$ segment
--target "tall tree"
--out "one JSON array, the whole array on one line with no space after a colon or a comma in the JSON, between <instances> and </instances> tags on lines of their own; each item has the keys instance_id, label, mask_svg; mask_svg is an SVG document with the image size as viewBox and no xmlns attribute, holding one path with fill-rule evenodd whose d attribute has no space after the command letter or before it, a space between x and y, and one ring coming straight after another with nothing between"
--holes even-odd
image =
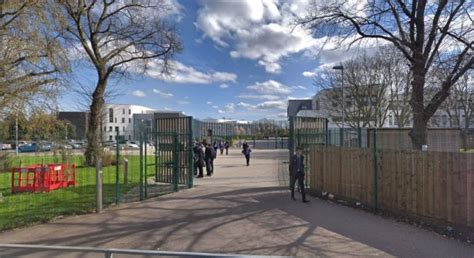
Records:
<instances>
[{"instance_id":1,"label":"tall tree","mask_svg":"<svg viewBox=\"0 0 474 258\"><path fill-rule=\"evenodd\" d=\"M11 111L12 107L25 108L24 104L47 103L55 97L62 73L68 71L68 61L57 36L52 29L51 18L57 15L51 5L46 0L28 1L0 0L0 111Z\"/></svg>"},{"instance_id":2,"label":"tall tree","mask_svg":"<svg viewBox=\"0 0 474 258\"><path fill-rule=\"evenodd\" d=\"M410 135L414 149L420 149L427 141L426 133L428 121L439 108L449 95L450 89L474 64L474 30L472 14L474 7L474 2L467 0L440 0L436 1L420 0L377 0L364 2L356 1L337 1L314 1L307 17L301 19L300 23L314 30L316 35L334 36L342 43L347 43L351 46L356 43L378 40L384 41L396 47L409 63L412 76L411 87L411 105L413 117L413 126ZM427 75L433 67L441 67L449 71L440 82L436 92L426 102L425 86Z\"/></svg>"},{"instance_id":3,"label":"tall tree","mask_svg":"<svg viewBox=\"0 0 474 258\"><path fill-rule=\"evenodd\" d=\"M111 75L123 75L133 68L133 71L146 71L149 62L154 62L161 66L164 72L168 67L168 61L173 57L175 53L181 50L181 45L174 27L166 17L169 7L165 1L139 0L125 0L121 1L111 0L73 0L59 0L58 4L62 7L67 18L64 27L66 38L76 43L79 49L85 52L86 58L93 66L97 73L97 81L92 96L90 108L90 118L87 137L88 141L85 155L88 164L93 164L101 146L100 132L101 126L101 118L104 106L104 95Z\"/></svg>"}]
</instances>

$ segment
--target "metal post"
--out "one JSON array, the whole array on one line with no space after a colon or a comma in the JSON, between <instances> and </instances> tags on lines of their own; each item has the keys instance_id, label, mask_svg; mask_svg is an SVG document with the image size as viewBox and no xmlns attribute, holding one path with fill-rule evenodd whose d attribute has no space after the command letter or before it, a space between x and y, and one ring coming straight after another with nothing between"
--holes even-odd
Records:
<instances>
[{"instance_id":1,"label":"metal post","mask_svg":"<svg viewBox=\"0 0 474 258\"><path fill-rule=\"evenodd\" d=\"M193 186L194 171L193 152L193 142L192 135L193 137L192 124L192 117L189 118L188 129L188 165L188 188L192 188Z\"/></svg>"},{"instance_id":2,"label":"metal post","mask_svg":"<svg viewBox=\"0 0 474 258\"><path fill-rule=\"evenodd\" d=\"M18 139L18 113L16 114L15 123L15 146L16 154L17 156L19 152Z\"/></svg>"},{"instance_id":3,"label":"metal post","mask_svg":"<svg viewBox=\"0 0 474 258\"><path fill-rule=\"evenodd\" d=\"M120 186L119 176L120 160L120 146L119 148L120 143L119 141L120 139L119 132L117 129L116 134L116 169L115 196L115 204L117 205L119 204Z\"/></svg>"},{"instance_id":4,"label":"metal post","mask_svg":"<svg viewBox=\"0 0 474 258\"><path fill-rule=\"evenodd\" d=\"M144 181L144 196L146 200L148 198L147 193L147 180L148 174L147 169L148 165L147 162L147 142L148 136L146 132L145 131L143 139L144 138L145 139L144 146Z\"/></svg>"},{"instance_id":5,"label":"metal post","mask_svg":"<svg viewBox=\"0 0 474 258\"><path fill-rule=\"evenodd\" d=\"M154 153L154 157L155 163L154 161L155 177L155 182L159 182L158 173L158 153L159 155L158 148L158 132L156 131L153 132L155 138L154 139L154 146L155 148Z\"/></svg>"},{"instance_id":6,"label":"metal post","mask_svg":"<svg viewBox=\"0 0 474 258\"><path fill-rule=\"evenodd\" d=\"M126 158L124 158L124 184L127 185L128 185L128 176L129 160Z\"/></svg>"},{"instance_id":7,"label":"metal post","mask_svg":"<svg viewBox=\"0 0 474 258\"><path fill-rule=\"evenodd\" d=\"M140 164L140 183L139 187L140 193L140 200L144 200L143 187L143 137L141 133L140 134L140 156L139 160Z\"/></svg>"},{"instance_id":8,"label":"metal post","mask_svg":"<svg viewBox=\"0 0 474 258\"><path fill-rule=\"evenodd\" d=\"M173 136L173 161L174 165L173 170L173 179L174 191L178 191L178 175L179 169L178 165L179 161L178 156L178 138L176 133L174 133Z\"/></svg>"},{"instance_id":9,"label":"metal post","mask_svg":"<svg viewBox=\"0 0 474 258\"><path fill-rule=\"evenodd\" d=\"M362 135L362 128L360 127L358 127L358 142L359 148L362 148L362 137L361 139Z\"/></svg>"},{"instance_id":10,"label":"metal post","mask_svg":"<svg viewBox=\"0 0 474 258\"><path fill-rule=\"evenodd\" d=\"M102 169L102 162L101 158L97 155L96 156L96 211L97 213L101 213L103 208L103 204L102 184L102 174L103 176Z\"/></svg>"},{"instance_id":11,"label":"metal post","mask_svg":"<svg viewBox=\"0 0 474 258\"><path fill-rule=\"evenodd\" d=\"M378 168L379 170L378 163L378 159L377 140L377 128L374 128L373 131L373 167L374 171L373 178L373 203L374 211L378 211Z\"/></svg>"},{"instance_id":12,"label":"metal post","mask_svg":"<svg viewBox=\"0 0 474 258\"><path fill-rule=\"evenodd\" d=\"M294 140L295 140L294 123L294 119L296 119L292 116L290 117L289 118L289 160L291 160L292 155L295 151Z\"/></svg>"}]
</instances>

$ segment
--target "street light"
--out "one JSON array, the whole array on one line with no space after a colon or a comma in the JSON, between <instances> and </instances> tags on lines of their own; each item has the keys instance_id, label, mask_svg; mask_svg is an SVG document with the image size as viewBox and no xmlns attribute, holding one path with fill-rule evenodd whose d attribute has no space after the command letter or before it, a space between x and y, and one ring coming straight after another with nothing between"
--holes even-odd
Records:
<instances>
[{"instance_id":1,"label":"street light","mask_svg":"<svg viewBox=\"0 0 474 258\"><path fill-rule=\"evenodd\" d=\"M344 75L344 69L343 65L339 65L332 68L335 70L341 70L341 79L342 97L342 120L341 139L341 144L343 147L344 143L344 135L345 117L345 102L344 83L344 79L343 81Z\"/></svg>"}]
</instances>

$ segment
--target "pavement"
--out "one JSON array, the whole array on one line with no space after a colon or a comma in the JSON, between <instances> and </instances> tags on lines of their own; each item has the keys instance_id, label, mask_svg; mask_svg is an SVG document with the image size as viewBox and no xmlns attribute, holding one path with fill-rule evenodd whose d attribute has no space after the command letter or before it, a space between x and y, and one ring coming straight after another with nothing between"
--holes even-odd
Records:
<instances>
[{"instance_id":1,"label":"pavement","mask_svg":"<svg viewBox=\"0 0 474 258\"><path fill-rule=\"evenodd\" d=\"M298 201L292 201L287 188L288 176L286 160L289 153L282 150L253 150L250 167L245 166L245 161L239 150L231 150L229 156L218 156L215 162L215 172L213 176L195 180L196 187L142 202L124 204L101 213L62 218L49 223L0 233L0 243L18 243L81 246L160 250L283 256L362 257L374 256L385 257L474 257L474 245L446 238L436 233L377 216L368 212L311 197L310 204L301 203L301 197L297 196ZM29 255L33 257L50 257L54 255L72 257L92 257L92 254L48 253ZM0 257L26 255L27 253L19 251L0 252Z\"/></svg>"}]
</instances>

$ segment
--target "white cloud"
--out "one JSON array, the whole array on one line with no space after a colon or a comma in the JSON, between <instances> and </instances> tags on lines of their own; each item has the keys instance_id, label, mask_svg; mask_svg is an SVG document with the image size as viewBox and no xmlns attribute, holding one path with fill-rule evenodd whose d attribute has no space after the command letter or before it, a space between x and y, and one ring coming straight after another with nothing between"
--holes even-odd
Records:
<instances>
[{"instance_id":1,"label":"white cloud","mask_svg":"<svg viewBox=\"0 0 474 258\"><path fill-rule=\"evenodd\" d=\"M211 101L207 101L206 104L208 105L212 105L212 102Z\"/></svg>"},{"instance_id":2,"label":"white cloud","mask_svg":"<svg viewBox=\"0 0 474 258\"><path fill-rule=\"evenodd\" d=\"M153 89L153 92L164 98L170 98L174 96L172 93L168 93L162 92L161 91L157 89Z\"/></svg>"},{"instance_id":3,"label":"white cloud","mask_svg":"<svg viewBox=\"0 0 474 258\"><path fill-rule=\"evenodd\" d=\"M287 108L287 101L285 100L279 100L277 101L266 101L259 104L257 104L256 108L259 109L277 109L286 110Z\"/></svg>"},{"instance_id":4,"label":"white cloud","mask_svg":"<svg viewBox=\"0 0 474 258\"><path fill-rule=\"evenodd\" d=\"M247 95L246 94L237 96L238 98L247 99L253 99L270 100L277 100L281 99L281 97L276 95Z\"/></svg>"},{"instance_id":5,"label":"white cloud","mask_svg":"<svg viewBox=\"0 0 474 258\"><path fill-rule=\"evenodd\" d=\"M187 105L191 103L188 101L182 100L178 100L177 103L181 105Z\"/></svg>"},{"instance_id":6,"label":"white cloud","mask_svg":"<svg viewBox=\"0 0 474 258\"><path fill-rule=\"evenodd\" d=\"M275 94L280 95L286 95L291 93L291 88L279 82L272 80L267 80L269 81L261 82L257 82L253 85L247 86L247 89L263 94L269 94L271 95Z\"/></svg>"},{"instance_id":7,"label":"white cloud","mask_svg":"<svg viewBox=\"0 0 474 258\"><path fill-rule=\"evenodd\" d=\"M305 71L301 74L305 77L311 78L314 77L316 74L316 72L312 71Z\"/></svg>"},{"instance_id":8,"label":"white cloud","mask_svg":"<svg viewBox=\"0 0 474 258\"><path fill-rule=\"evenodd\" d=\"M237 78L237 74L233 73L215 71L205 72L197 70L193 67L184 65L183 63L176 61L170 62L171 74L163 74L162 69L162 65L158 62L153 62L149 64L149 69L145 74L150 77L159 79L167 82L174 83L206 84L210 84L214 82L236 82Z\"/></svg>"},{"instance_id":9,"label":"white cloud","mask_svg":"<svg viewBox=\"0 0 474 258\"><path fill-rule=\"evenodd\" d=\"M229 87L229 85L224 83L224 84L219 85L219 86L221 89L225 89Z\"/></svg>"},{"instance_id":10,"label":"white cloud","mask_svg":"<svg viewBox=\"0 0 474 258\"><path fill-rule=\"evenodd\" d=\"M136 90L132 92L132 95L136 97L142 98L145 97L145 93L143 91L139 90Z\"/></svg>"}]
</instances>

